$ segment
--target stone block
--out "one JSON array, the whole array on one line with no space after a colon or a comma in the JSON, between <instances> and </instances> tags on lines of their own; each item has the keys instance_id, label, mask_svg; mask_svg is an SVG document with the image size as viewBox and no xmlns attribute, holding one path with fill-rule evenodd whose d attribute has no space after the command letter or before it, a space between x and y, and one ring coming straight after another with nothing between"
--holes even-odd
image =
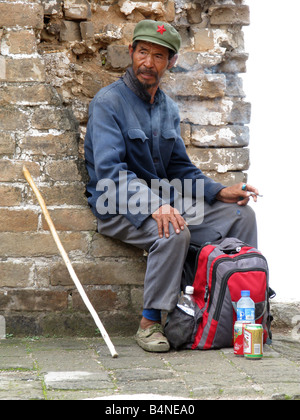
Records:
<instances>
[{"instance_id":1,"label":"stone block","mask_svg":"<svg viewBox=\"0 0 300 420\"><path fill-rule=\"evenodd\" d=\"M7 207L18 206L21 204L22 200L22 188L13 184L11 185L4 185L0 184L0 206L3 207Z\"/></svg>"},{"instance_id":2,"label":"stone block","mask_svg":"<svg viewBox=\"0 0 300 420\"><path fill-rule=\"evenodd\" d=\"M38 29L42 29L44 24L43 20L44 16L44 12L43 7L39 4L10 3L0 2L0 27L22 27Z\"/></svg>"},{"instance_id":3,"label":"stone block","mask_svg":"<svg viewBox=\"0 0 300 420\"><path fill-rule=\"evenodd\" d=\"M146 268L146 262L144 258L128 258L114 257L110 259L106 257L105 259L95 258L92 260L83 260L80 262L72 262L72 265L78 277L83 285L109 285L143 285ZM72 281L66 267L61 263L52 266L48 272L50 284L53 286L70 286Z\"/></svg>"},{"instance_id":4,"label":"stone block","mask_svg":"<svg viewBox=\"0 0 300 420\"><path fill-rule=\"evenodd\" d=\"M3 36L1 46L1 55L22 54L26 54L30 55L37 52L37 41L33 30L17 30L8 32Z\"/></svg>"},{"instance_id":5,"label":"stone block","mask_svg":"<svg viewBox=\"0 0 300 420\"><path fill-rule=\"evenodd\" d=\"M56 245L50 232L44 232L31 232L29 241L28 233L20 232L0 232L0 257L10 257L8 258L17 257L50 257L60 255ZM87 252L89 243L86 234L79 232L61 232L59 236L64 247L67 252L75 251L85 253Z\"/></svg>"},{"instance_id":6,"label":"stone block","mask_svg":"<svg viewBox=\"0 0 300 420\"><path fill-rule=\"evenodd\" d=\"M27 154L35 156L54 156L58 157L75 156L78 154L77 134L74 132L67 132L67 133L56 135L46 133L33 136L34 135L26 135L19 143L19 147L21 151Z\"/></svg>"},{"instance_id":7,"label":"stone block","mask_svg":"<svg viewBox=\"0 0 300 420\"><path fill-rule=\"evenodd\" d=\"M93 38L94 34L94 26L92 22L88 22L82 21L84 22L80 22L80 26L81 36L83 40L85 40Z\"/></svg>"},{"instance_id":8,"label":"stone block","mask_svg":"<svg viewBox=\"0 0 300 420\"><path fill-rule=\"evenodd\" d=\"M200 101L190 100L183 100L178 103L182 122L187 122L198 125L211 125L216 126L225 125L229 123L238 124L248 124L250 121L251 108L250 103L225 97L221 99L205 100Z\"/></svg>"},{"instance_id":9,"label":"stone block","mask_svg":"<svg viewBox=\"0 0 300 420\"><path fill-rule=\"evenodd\" d=\"M199 147L243 147L248 146L249 142L249 128L246 126L230 125L219 127L221 126L205 126L193 125L191 128L192 131L191 136L191 145Z\"/></svg>"},{"instance_id":10,"label":"stone block","mask_svg":"<svg viewBox=\"0 0 300 420\"><path fill-rule=\"evenodd\" d=\"M7 209L3 208L5 209L0 209L0 232L17 232L32 231L36 231L38 226L38 214L31 210L21 210Z\"/></svg>"},{"instance_id":11,"label":"stone block","mask_svg":"<svg viewBox=\"0 0 300 420\"><path fill-rule=\"evenodd\" d=\"M39 291L34 289L27 289L25 290L15 290L9 291L8 290L4 297L0 295L0 305L3 310L11 312L14 311L28 311L32 312L51 311L61 311L67 309L68 299L68 293L65 291L55 291L43 290Z\"/></svg>"},{"instance_id":12,"label":"stone block","mask_svg":"<svg viewBox=\"0 0 300 420\"><path fill-rule=\"evenodd\" d=\"M0 182L16 182L20 181L22 182L26 182L23 173L23 169L24 161L12 160L0 160ZM26 161L26 166L30 172L33 178L36 178L40 176L40 168L38 163ZM0 122L1 120L1 111L0 113Z\"/></svg>"},{"instance_id":13,"label":"stone block","mask_svg":"<svg viewBox=\"0 0 300 420\"><path fill-rule=\"evenodd\" d=\"M81 176L78 170L78 167L75 160L59 160L47 163L45 168L46 172L52 180L57 181L81 181Z\"/></svg>"},{"instance_id":14,"label":"stone block","mask_svg":"<svg viewBox=\"0 0 300 420\"><path fill-rule=\"evenodd\" d=\"M224 5L220 6L213 6L209 8L210 20L211 25L250 25L250 19L249 6L245 5L238 6L236 5Z\"/></svg>"},{"instance_id":15,"label":"stone block","mask_svg":"<svg viewBox=\"0 0 300 420\"><path fill-rule=\"evenodd\" d=\"M225 75L217 74L203 74L203 72L190 72L188 73L172 73L167 77L162 85L163 90L172 97L193 97L194 99L213 98L219 98L225 96L226 84L226 79Z\"/></svg>"},{"instance_id":16,"label":"stone block","mask_svg":"<svg viewBox=\"0 0 300 420\"><path fill-rule=\"evenodd\" d=\"M218 72L225 73L245 73L246 71L246 62L248 59L248 54L244 53L239 53L235 51L233 52L227 52L221 62L217 64L216 69Z\"/></svg>"},{"instance_id":17,"label":"stone block","mask_svg":"<svg viewBox=\"0 0 300 420\"><path fill-rule=\"evenodd\" d=\"M33 128L40 130L46 130L53 129L67 131L76 129L76 122L74 117L68 109L55 107L42 107L37 107L34 111L31 124Z\"/></svg>"},{"instance_id":18,"label":"stone block","mask_svg":"<svg viewBox=\"0 0 300 420\"><path fill-rule=\"evenodd\" d=\"M58 231L95 231L96 229L96 221L94 216L89 208L77 209L71 208L67 209L60 209L50 210L49 212L55 226ZM43 215L42 220L42 227L45 231L49 229L46 221Z\"/></svg>"},{"instance_id":19,"label":"stone block","mask_svg":"<svg viewBox=\"0 0 300 420\"><path fill-rule=\"evenodd\" d=\"M48 85L40 84L39 82L35 84L26 85L22 84L14 85L8 85L0 86L0 106L5 106L10 104L23 105L46 105L46 104L59 106L61 105L61 101L55 89Z\"/></svg>"},{"instance_id":20,"label":"stone block","mask_svg":"<svg viewBox=\"0 0 300 420\"><path fill-rule=\"evenodd\" d=\"M15 149L15 137L13 133L0 132L0 155L11 155L14 153Z\"/></svg>"},{"instance_id":21,"label":"stone block","mask_svg":"<svg viewBox=\"0 0 300 420\"><path fill-rule=\"evenodd\" d=\"M130 65L131 65L131 59L128 52L128 48L127 46L119 45L109 45L107 49L107 61L108 65L115 69L120 68L124 69Z\"/></svg>"},{"instance_id":22,"label":"stone block","mask_svg":"<svg viewBox=\"0 0 300 420\"><path fill-rule=\"evenodd\" d=\"M206 52L214 49L215 45L214 37L214 33L212 29L206 28L195 28L193 29L194 35L194 49L197 51L202 52Z\"/></svg>"},{"instance_id":23,"label":"stone block","mask_svg":"<svg viewBox=\"0 0 300 420\"><path fill-rule=\"evenodd\" d=\"M0 130L7 131L7 132L16 131L20 130L21 131L29 129L30 123L30 111L24 111L21 109L10 107L4 108L0 108Z\"/></svg>"},{"instance_id":24,"label":"stone block","mask_svg":"<svg viewBox=\"0 0 300 420\"><path fill-rule=\"evenodd\" d=\"M132 257L130 258L137 257L142 257L143 251L133 246L124 243L118 240L107 237L100 234L95 234L92 241L91 246L91 252L90 250L92 256L97 258L102 257Z\"/></svg>"},{"instance_id":25,"label":"stone block","mask_svg":"<svg viewBox=\"0 0 300 420\"><path fill-rule=\"evenodd\" d=\"M18 288L23 288L33 286L33 280L30 280L31 277L32 263L22 261L22 262L7 261L5 262L0 262L0 269L1 287Z\"/></svg>"},{"instance_id":26,"label":"stone block","mask_svg":"<svg viewBox=\"0 0 300 420\"><path fill-rule=\"evenodd\" d=\"M24 58L16 60L11 58L6 58L4 64L2 59L0 63L0 66L5 65L5 72L0 70L0 77L4 76L3 77L2 81L13 82L45 82L45 76L44 65L41 59L37 58Z\"/></svg>"},{"instance_id":27,"label":"stone block","mask_svg":"<svg viewBox=\"0 0 300 420\"><path fill-rule=\"evenodd\" d=\"M64 0L64 7L63 5L64 14L66 19L77 20L87 20L91 19L91 8L89 2L86 0Z\"/></svg>"},{"instance_id":28,"label":"stone block","mask_svg":"<svg viewBox=\"0 0 300 420\"><path fill-rule=\"evenodd\" d=\"M189 23L192 24L197 24L202 22L202 18L201 15L203 8L204 7L199 4L191 3L187 5L187 18Z\"/></svg>"},{"instance_id":29,"label":"stone block","mask_svg":"<svg viewBox=\"0 0 300 420\"><path fill-rule=\"evenodd\" d=\"M76 41L81 41L81 35L79 23L71 21L64 20L61 22L60 35L60 41L65 41L69 42Z\"/></svg>"},{"instance_id":30,"label":"stone block","mask_svg":"<svg viewBox=\"0 0 300 420\"><path fill-rule=\"evenodd\" d=\"M55 15L59 15L61 12L62 8L62 4L63 0L50 0L52 1L46 0L41 0L42 5L44 9L44 14L47 16Z\"/></svg>"},{"instance_id":31,"label":"stone block","mask_svg":"<svg viewBox=\"0 0 300 420\"><path fill-rule=\"evenodd\" d=\"M61 185L59 182L57 185L48 185L40 186L39 190L44 198L45 201L48 206L55 205L55 206L70 205L87 205L87 200L85 194L85 185L83 184L81 185L76 182L75 183L69 182L71 183ZM30 191L30 195L27 195L27 199L30 203L37 204L36 196ZM0 197L0 203L1 201L1 195Z\"/></svg>"},{"instance_id":32,"label":"stone block","mask_svg":"<svg viewBox=\"0 0 300 420\"><path fill-rule=\"evenodd\" d=\"M247 170L249 167L249 149L243 148L213 148L215 149L208 148L204 149L200 148L188 148L188 153L192 161L196 166L202 170L207 171L215 171L218 173L225 173L229 171L238 171Z\"/></svg>"}]
</instances>

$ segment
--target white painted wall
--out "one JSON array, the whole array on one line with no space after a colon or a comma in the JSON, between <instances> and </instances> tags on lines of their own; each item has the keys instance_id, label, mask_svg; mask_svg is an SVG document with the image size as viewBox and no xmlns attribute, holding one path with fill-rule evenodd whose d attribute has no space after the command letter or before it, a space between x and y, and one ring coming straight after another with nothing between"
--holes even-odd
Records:
<instances>
[{"instance_id":1,"label":"white painted wall","mask_svg":"<svg viewBox=\"0 0 300 420\"><path fill-rule=\"evenodd\" d=\"M249 27L244 27L246 45L245 49L250 55L247 65L247 73L244 77L244 89L248 100L252 105L252 114L250 128L250 148L251 164L248 182L258 187L264 197L252 205L257 213L259 229L259 248L268 259L270 270L270 285L277 293L276 300L281 302L300 301L300 152L300 31L299 27L300 7L300 0L246 0L250 8L251 23Z\"/></svg>"}]
</instances>

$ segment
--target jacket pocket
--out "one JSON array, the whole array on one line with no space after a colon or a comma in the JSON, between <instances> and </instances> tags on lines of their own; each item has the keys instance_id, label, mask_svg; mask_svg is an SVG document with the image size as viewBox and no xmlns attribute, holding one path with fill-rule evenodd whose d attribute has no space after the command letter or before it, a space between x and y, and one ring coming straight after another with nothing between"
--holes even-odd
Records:
<instances>
[{"instance_id":1,"label":"jacket pocket","mask_svg":"<svg viewBox=\"0 0 300 420\"><path fill-rule=\"evenodd\" d=\"M148 140L148 138L144 132L143 130L139 129L129 129L128 131L128 135L129 139L134 140L140 139L141 140L144 142L146 141L144 140Z\"/></svg>"},{"instance_id":2,"label":"jacket pocket","mask_svg":"<svg viewBox=\"0 0 300 420\"><path fill-rule=\"evenodd\" d=\"M162 131L162 138L165 140L171 141L175 141L177 137L177 133L175 129L167 129Z\"/></svg>"}]
</instances>

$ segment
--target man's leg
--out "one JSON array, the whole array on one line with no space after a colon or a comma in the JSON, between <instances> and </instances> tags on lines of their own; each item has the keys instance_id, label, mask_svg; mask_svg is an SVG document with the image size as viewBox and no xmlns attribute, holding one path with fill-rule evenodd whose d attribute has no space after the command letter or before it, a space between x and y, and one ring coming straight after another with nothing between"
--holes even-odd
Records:
<instances>
[{"instance_id":1,"label":"man's leg","mask_svg":"<svg viewBox=\"0 0 300 420\"><path fill-rule=\"evenodd\" d=\"M204 202L204 219L202 224L196 225L190 223L189 227L191 234L191 241L200 245L205 243L227 237L235 237L252 246L257 247L257 227L255 214L253 210L250 206L240 206L236 204L228 204L217 200L212 206Z\"/></svg>"},{"instance_id":2,"label":"man's leg","mask_svg":"<svg viewBox=\"0 0 300 420\"><path fill-rule=\"evenodd\" d=\"M190 233L187 228L178 234L175 233L172 226L170 225L170 238L159 238L156 221L149 217L139 229L136 229L125 217L120 215L107 220L98 222L98 230L101 234L115 238L145 250L148 252L147 266L144 283L144 306L143 317L141 321L140 327L143 331L160 322L160 310L172 311L176 305L180 288L182 273L182 269L185 259L190 241ZM167 351L166 346L157 345L155 350L151 350L151 346L145 349L151 351ZM151 338L158 336L154 329ZM144 335L149 334L148 330ZM163 350L159 350L160 346Z\"/></svg>"}]
</instances>

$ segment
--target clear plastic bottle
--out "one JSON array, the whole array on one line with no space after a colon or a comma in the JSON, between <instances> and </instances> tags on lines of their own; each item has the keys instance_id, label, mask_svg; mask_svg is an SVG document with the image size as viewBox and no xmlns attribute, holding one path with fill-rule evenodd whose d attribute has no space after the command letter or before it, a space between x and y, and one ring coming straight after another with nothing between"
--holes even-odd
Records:
<instances>
[{"instance_id":1,"label":"clear plastic bottle","mask_svg":"<svg viewBox=\"0 0 300 420\"><path fill-rule=\"evenodd\" d=\"M185 292L184 294L180 296L177 306L183 311L189 315L194 317L195 311L195 301L193 295L194 291L194 287L192 286L186 286Z\"/></svg>"},{"instance_id":2,"label":"clear plastic bottle","mask_svg":"<svg viewBox=\"0 0 300 420\"><path fill-rule=\"evenodd\" d=\"M250 291L248 290L242 290L241 293L241 297L239 301L237 303L237 320L240 321L245 321L253 323L255 323L255 305L254 301L250 298Z\"/></svg>"}]
</instances>

